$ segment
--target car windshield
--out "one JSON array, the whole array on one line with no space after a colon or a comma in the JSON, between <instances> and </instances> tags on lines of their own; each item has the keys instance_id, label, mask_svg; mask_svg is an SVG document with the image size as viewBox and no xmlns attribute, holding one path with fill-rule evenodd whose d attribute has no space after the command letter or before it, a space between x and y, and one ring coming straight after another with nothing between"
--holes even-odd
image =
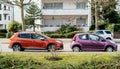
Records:
<instances>
[{"instance_id":1,"label":"car windshield","mask_svg":"<svg viewBox=\"0 0 120 69\"><path fill-rule=\"evenodd\" d=\"M42 36L46 38L51 38L43 34L39 33L37 33L37 34Z\"/></svg>"}]
</instances>

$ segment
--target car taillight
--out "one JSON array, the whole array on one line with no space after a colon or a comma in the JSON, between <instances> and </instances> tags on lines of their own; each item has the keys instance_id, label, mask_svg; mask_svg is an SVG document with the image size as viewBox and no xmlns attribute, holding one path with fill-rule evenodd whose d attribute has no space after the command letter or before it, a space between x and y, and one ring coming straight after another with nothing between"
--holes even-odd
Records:
<instances>
[{"instance_id":1,"label":"car taillight","mask_svg":"<svg viewBox=\"0 0 120 69\"><path fill-rule=\"evenodd\" d=\"M73 39L73 41L76 41L76 36L74 36Z\"/></svg>"}]
</instances>

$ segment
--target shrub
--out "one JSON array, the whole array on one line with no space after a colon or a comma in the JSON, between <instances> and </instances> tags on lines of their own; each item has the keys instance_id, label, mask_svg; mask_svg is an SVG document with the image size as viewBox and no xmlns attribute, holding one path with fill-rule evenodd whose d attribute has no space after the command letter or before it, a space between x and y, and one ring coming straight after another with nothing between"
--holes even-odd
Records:
<instances>
[{"instance_id":1,"label":"shrub","mask_svg":"<svg viewBox=\"0 0 120 69\"><path fill-rule=\"evenodd\" d=\"M58 33L63 34L75 31L77 31L79 30L75 27L68 24L64 25L62 25L60 29L59 28Z\"/></svg>"},{"instance_id":2,"label":"shrub","mask_svg":"<svg viewBox=\"0 0 120 69\"><path fill-rule=\"evenodd\" d=\"M5 29L0 29L0 33L7 33L7 30Z\"/></svg>"},{"instance_id":3,"label":"shrub","mask_svg":"<svg viewBox=\"0 0 120 69\"><path fill-rule=\"evenodd\" d=\"M73 31L75 32L71 32L64 34L60 34L56 33L52 34L48 34L46 35L52 38L73 38L73 36L77 33L84 33L81 31Z\"/></svg>"},{"instance_id":4,"label":"shrub","mask_svg":"<svg viewBox=\"0 0 120 69\"><path fill-rule=\"evenodd\" d=\"M114 25L113 24L109 24L106 28L108 30L112 31L113 33Z\"/></svg>"},{"instance_id":5,"label":"shrub","mask_svg":"<svg viewBox=\"0 0 120 69\"><path fill-rule=\"evenodd\" d=\"M95 30L95 25L93 25L95 24L91 25L90 30Z\"/></svg>"},{"instance_id":6,"label":"shrub","mask_svg":"<svg viewBox=\"0 0 120 69\"><path fill-rule=\"evenodd\" d=\"M46 35L52 38L62 38L66 37L62 34L48 34Z\"/></svg>"},{"instance_id":7,"label":"shrub","mask_svg":"<svg viewBox=\"0 0 120 69\"><path fill-rule=\"evenodd\" d=\"M8 31L11 32L17 32L22 29L22 24L16 21L11 21L13 22L9 23L8 27Z\"/></svg>"},{"instance_id":8,"label":"shrub","mask_svg":"<svg viewBox=\"0 0 120 69\"><path fill-rule=\"evenodd\" d=\"M0 38L5 38L6 37L6 33L0 33Z\"/></svg>"},{"instance_id":9,"label":"shrub","mask_svg":"<svg viewBox=\"0 0 120 69\"><path fill-rule=\"evenodd\" d=\"M120 32L120 25L114 25L114 31L116 32Z\"/></svg>"},{"instance_id":10,"label":"shrub","mask_svg":"<svg viewBox=\"0 0 120 69\"><path fill-rule=\"evenodd\" d=\"M15 34L13 32L9 32L6 34L6 38L9 38L13 35Z\"/></svg>"},{"instance_id":11,"label":"shrub","mask_svg":"<svg viewBox=\"0 0 120 69\"><path fill-rule=\"evenodd\" d=\"M73 37L76 33L80 33L80 31L74 31L76 32L72 32L65 34L66 39L67 38L73 38Z\"/></svg>"}]
</instances>

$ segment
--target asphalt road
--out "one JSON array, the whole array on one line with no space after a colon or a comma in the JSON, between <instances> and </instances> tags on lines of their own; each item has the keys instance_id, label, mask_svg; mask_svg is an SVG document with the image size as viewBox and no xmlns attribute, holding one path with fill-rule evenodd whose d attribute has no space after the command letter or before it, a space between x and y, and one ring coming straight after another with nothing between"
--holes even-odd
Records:
<instances>
[{"instance_id":1,"label":"asphalt road","mask_svg":"<svg viewBox=\"0 0 120 69\"><path fill-rule=\"evenodd\" d=\"M10 45L8 44L9 40L7 39L0 39L0 52L13 52L13 50L8 47ZM70 44L72 40L73 39L60 39L63 41L64 45L64 49L62 50L57 51L59 52L72 52L72 50L70 48ZM26 50L23 52L47 52L47 50ZM115 42L117 42L118 46L118 51L116 52L120 52L120 41L119 43L120 40L116 40Z\"/></svg>"}]
</instances>

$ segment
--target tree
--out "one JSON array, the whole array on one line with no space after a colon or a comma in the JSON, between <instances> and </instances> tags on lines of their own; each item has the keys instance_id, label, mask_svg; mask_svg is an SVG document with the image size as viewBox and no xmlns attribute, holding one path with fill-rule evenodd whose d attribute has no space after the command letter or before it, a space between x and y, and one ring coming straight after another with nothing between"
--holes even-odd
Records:
<instances>
[{"instance_id":1,"label":"tree","mask_svg":"<svg viewBox=\"0 0 120 69\"><path fill-rule=\"evenodd\" d=\"M8 27L8 31L11 32L17 32L22 29L22 24L16 21L13 21L9 23Z\"/></svg>"},{"instance_id":2,"label":"tree","mask_svg":"<svg viewBox=\"0 0 120 69\"><path fill-rule=\"evenodd\" d=\"M25 29L26 31L25 26L24 13L24 7L25 5L29 5L30 4L32 0L14 0L10 1L12 4L18 6L20 8L21 12L22 25L22 31L25 31ZM26 2L27 1L29 2Z\"/></svg>"},{"instance_id":3,"label":"tree","mask_svg":"<svg viewBox=\"0 0 120 69\"><path fill-rule=\"evenodd\" d=\"M118 11L113 11L109 14L104 16L104 17L109 23L114 24L112 23L116 24L120 23L120 15L116 12Z\"/></svg>"},{"instance_id":4,"label":"tree","mask_svg":"<svg viewBox=\"0 0 120 69\"><path fill-rule=\"evenodd\" d=\"M92 10L92 14L95 24L95 30L99 29L98 28L98 20L102 20L101 19L103 20L105 17L105 15L107 15L111 13L113 11L114 11L118 1L116 0L92 0L91 4Z\"/></svg>"},{"instance_id":5,"label":"tree","mask_svg":"<svg viewBox=\"0 0 120 69\"><path fill-rule=\"evenodd\" d=\"M41 11L37 5L34 4L36 3L32 3L26 11L27 12L26 16L26 20L29 22L27 23L33 25L33 30L35 33L35 20L40 19L41 19L42 13L41 15Z\"/></svg>"}]
</instances>

